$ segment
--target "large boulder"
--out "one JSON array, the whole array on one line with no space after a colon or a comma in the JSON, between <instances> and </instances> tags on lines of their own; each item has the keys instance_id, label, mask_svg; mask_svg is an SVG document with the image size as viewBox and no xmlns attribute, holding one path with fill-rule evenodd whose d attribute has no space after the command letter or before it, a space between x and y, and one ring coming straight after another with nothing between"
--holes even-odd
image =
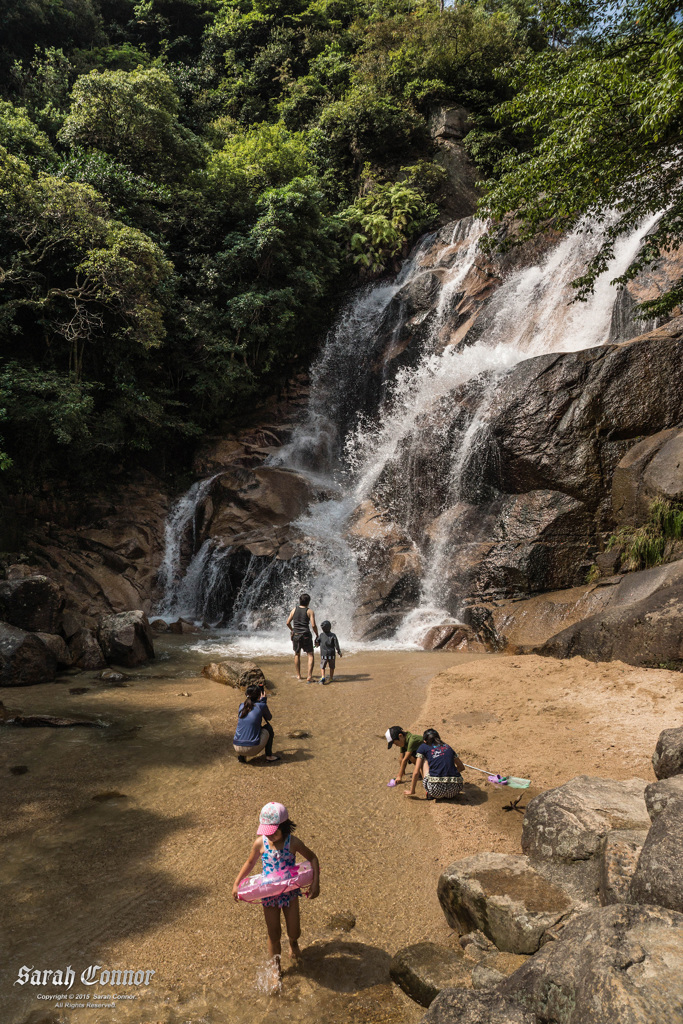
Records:
<instances>
[{"instance_id":1,"label":"large boulder","mask_svg":"<svg viewBox=\"0 0 683 1024\"><path fill-rule=\"evenodd\" d=\"M561 491L596 509L603 504L607 515L610 496L604 485L634 440L677 425L683 420L683 321L679 319L646 336L625 344L606 345L569 353L543 355L520 362L497 385L490 421L490 438L496 449L495 472L502 491L521 492L543 489Z\"/></svg>"},{"instance_id":2,"label":"large boulder","mask_svg":"<svg viewBox=\"0 0 683 1024\"><path fill-rule=\"evenodd\" d=\"M664 779L678 775L683 774L683 727L664 730L660 733L652 760L655 775L659 779Z\"/></svg>"},{"instance_id":3,"label":"large boulder","mask_svg":"<svg viewBox=\"0 0 683 1024\"><path fill-rule=\"evenodd\" d=\"M520 1004L540 1021L556 1024L660 1024L683 1020L683 915L657 907L628 905L601 908L584 913L566 926L558 940L549 943L496 990Z\"/></svg>"},{"instance_id":4,"label":"large boulder","mask_svg":"<svg viewBox=\"0 0 683 1024\"><path fill-rule=\"evenodd\" d=\"M683 633L680 626L683 609L683 560L624 576L618 584L609 588L609 601L597 612L577 622L553 636L534 650L541 655L562 658L580 656L592 661L604 661L616 658L630 664L654 667L683 664Z\"/></svg>"},{"instance_id":5,"label":"large boulder","mask_svg":"<svg viewBox=\"0 0 683 1024\"><path fill-rule=\"evenodd\" d=\"M70 639L68 645L72 658L73 665L84 670L94 670L106 667L106 661L93 631L83 626Z\"/></svg>"},{"instance_id":6,"label":"large boulder","mask_svg":"<svg viewBox=\"0 0 683 1024\"><path fill-rule=\"evenodd\" d=\"M392 959L390 967L391 978L397 984L414 1000L424 1006L429 1006L443 989L454 987L470 987L472 964L467 962L461 949L453 949L441 946L432 942L424 941L399 950Z\"/></svg>"},{"instance_id":7,"label":"large boulder","mask_svg":"<svg viewBox=\"0 0 683 1024\"><path fill-rule=\"evenodd\" d=\"M152 632L146 615L140 609L102 617L98 630L98 641L106 661L128 667L133 667L142 664L155 657Z\"/></svg>"},{"instance_id":8,"label":"large boulder","mask_svg":"<svg viewBox=\"0 0 683 1024\"><path fill-rule=\"evenodd\" d=\"M20 686L54 681L57 661L54 654L38 636L6 623L0 623L0 686Z\"/></svg>"},{"instance_id":9,"label":"large boulder","mask_svg":"<svg viewBox=\"0 0 683 1024\"><path fill-rule=\"evenodd\" d=\"M538 874L523 856L489 853L481 853L453 863L440 876L436 892L450 926L462 933L479 929L502 951L520 954L534 953L540 946L547 930L557 924L572 909L572 902L567 893Z\"/></svg>"},{"instance_id":10,"label":"large boulder","mask_svg":"<svg viewBox=\"0 0 683 1024\"><path fill-rule=\"evenodd\" d=\"M511 998L496 991L470 991L460 988L453 988L445 990L436 998L423 1018L421 1024L538 1024L534 1014L527 1011Z\"/></svg>"},{"instance_id":11,"label":"large boulder","mask_svg":"<svg viewBox=\"0 0 683 1024\"><path fill-rule=\"evenodd\" d=\"M618 526L640 526L648 520L651 503L657 499L679 502L683 497L683 429L673 428L655 433L634 445L620 461L615 470L612 482L612 507L615 520Z\"/></svg>"},{"instance_id":12,"label":"large boulder","mask_svg":"<svg viewBox=\"0 0 683 1024\"><path fill-rule=\"evenodd\" d=\"M645 790L645 801L650 818L653 822L657 816L663 812L672 800L683 799L683 775L678 775L648 785Z\"/></svg>"},{"instance_id":13,"label":"large boulder","mask_svg":"<svg viewBox=\"0 0 683 1024\"><path fill-rule=\"evenodd\" d=\"M631 882L629 902L653 904L683 913L683 798L678 787L670 786L670 799L660 802L661 809L655 816L642 848L636 869ZM654 784L660 788L668 785L666 781Z\"/></svg>"},{"instance_id":14,"label":"large boulder","mask_svg":"<svg viewBox=\"0 0 683 1024\"><path fill-rule=\"evenodd\" d=\"M600 856L600 870L599 897L601 905L605 906L620 903L628 903L630 886L644 842L648 834L646 830L614 830L607 833L603 841Z\"/></svg>"},{"instance_id":15,"label":"large boulder","mask_svg":"<svg viewBox=\"0 0 683 1024\"><path fill-rule=\"evenodd\" d=\"M593 518L583 502L558 491L536 490L523 494L503 495L487 503L458 502L440 515L430 528L443 552L440 568L441 586L454 598L465 590L470 597L499 599L514 594L540 592L583 582L593 531Z\"/></svg>"},{"instance_id":16,"label":"large boulder","mask_svg":"<svg viewBox=\"0 0 683 1024\"><path fill-rule=\"evenodd\" d=\"M530 800L523 820L522 849L534 862L557 861L566 863L595 860L599 855L605 835L614 829L648 829L650 822L644 798L646 782L637 778L621 781L585 776L580 776L559 787L549 790Z\"/></svg>"},{"instance_id":17,"label":"large boulder","mask_svg":"<svg viewBox=\"0 0 683 1024\"><path fill-rule=\"evenodd\" d=\"M62 601L59 590L53 581L42 575L33 575L23 578L10 579L0 582L0 619L25 631L36 631L52 634L59 632L60 612Z\"/></svg>"}]
</instances>

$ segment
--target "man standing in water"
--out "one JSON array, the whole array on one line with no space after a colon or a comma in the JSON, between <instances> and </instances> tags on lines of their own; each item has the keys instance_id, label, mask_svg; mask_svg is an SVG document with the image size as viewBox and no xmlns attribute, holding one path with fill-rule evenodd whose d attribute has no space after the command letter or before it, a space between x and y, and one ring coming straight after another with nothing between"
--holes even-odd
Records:
<instances>
[{"instance_id":1,"label":"man standing in water","mask_svg":"<svg viewBox=\"0 0 683 1024\"><path fill-rule=\"evenodd\" d=\"M314 665L314 657L313 638L311 632L312 627L317 639L319 635L313 610L309 608L310 596L303 592L299 598L299 606L292 610L287 619L287 625L290 630L295 657L296 678L301 679L300 657L302 651L308 655L308 669L307 682L311 683Z\"/></svg>"}]
</instances>

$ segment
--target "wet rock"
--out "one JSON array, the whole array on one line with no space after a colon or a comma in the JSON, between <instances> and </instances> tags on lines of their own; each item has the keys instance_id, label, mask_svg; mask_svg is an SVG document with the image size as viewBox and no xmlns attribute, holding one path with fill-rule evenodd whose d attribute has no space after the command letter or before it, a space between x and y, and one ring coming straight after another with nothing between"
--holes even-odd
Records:
<instances>
[{"instance_id":1,"label":"wet rock","mask_svg":"<svg viewBox=\"0 0 683 1024\"><path fill-rule=\"evenodd\" d=\"M52 580L43 575L34 575L30 577L0 581L0 618L12 625L25 630L53 634L59 631L62 600L59 589Z\"/></svg>"},{"instance_id":2,"label":"wet rock","mask_svg":"<svg viewBox=\"0 0 683 1024\"><path fill-rule=\"evenodd\" d=\"M192 635L200 633L201 631L200 627L189 621L183 619L179 619L168 625L167 632L184 635Z\"/></svg>"},{"instance_id":3,"label":"wet rock","mask_svg":"<svg viewBox=\"0 0 683 1024\"><path fill-rule=\"evenodd\" d=\"M449 925L461 932L480 930L501 950L513 953L527 954L535 952L541 944L545 932L563 918L572 909L572 902L567 893L538 874L523 856L488 853L482 853L460 860L449 866L439 877L437 893Z\"/></svg>"},{"instance_id":4,"label":"wet rock","mask_svg":"<svg viewBox=\"0 0 683 1024\"><path fill-rule=\"evenodd\" d=\"M664 730L660 733L652 760L655 775L659 779L664 779L678 775L683 774L683 727Z\"/></svg>"},{"instance_id":5,"label":"wet rock","mask_svg":"<svg viewBox=\"0 0 683 1024\"><path fill-rule=\"evenodd\" d=\"M538 1024L535 1015L525 1010L512 999L496 991L470 991L460 988L452 988L445 990L436 998L423 1018L421 1024Z\"/></svg>"},{"instance_id":6,"label":"wet rock","mask_svg":"<svg viewBox=\"0 0 683 1024\"><path fill-rule=\"evenodd\" d=\"M128 677L123 674L112 669L105 669L100 672L97 678L105 682L114 683L119 683L125 681Z\"/></svg>"},{"instance_id":7,"label":"wet rock","mask_svg":"<svg viewBox=\"0 0 683 1024\"><path fill-rule=\"evenodd\" d=\"M357 555L360 579L358 593L358 618L363 637L367 639L379 616L405 613L417 603L420 592L422 568L419 550L407 531L367 499L355 511L347 531L347 539Z\"/></svg>"},{"instance_id":8,"label":"wet rock","mask_svg":"<svg viewBox=\"0 0 683 1024\"><path fill-rule=\"evenodd\" d=\"M629 891L632 878L647 834L646 830L614 830L607 833L603 841L600 857L600 871L599 894L600 903L604 906L629 902Z\"/></svg>"},{"instance_id":9,"label":"wet rock","mask_svg":"<svg viewBox=\"0 0 683 1024\"><path fill-rule=\"evenodd\" d=\"M331 916L328 922L328 928L335 930L340 930L346 932L352 931L356 924L356 917L351 911L341 911Z\"/></svg>"},{"instance_id":10,"label":"wet rock","mask_svg":"<svg viewBox=\"0 0 683 1024\"><path fill-rule=\"evenodd\" d=\"M644 797L645 781L637 778L621 781L585 776L580 776L559 787L549 790L530 800L524 817L522 835L522 848L532 861L558 861L567 863L594 860L598 857L604 837L613 829L647 829L650 824Z\"/></svg>"},{"instance_id":11,"label":"wet rock","mask_svg":"<svg viewBox=\"0 0 683 1024\"><path fill-rule=\"evenodd\" d=\"M683 419L683 368L681 332L683 321L677 320L628 345L614 344L563 354L549 354L522 361L502 379L496 390L490 422L490 436L497 453L493 471L498 485L504 491L521 492L543 489L563 492L595 509L610 498L604 486L635 439L678 425Z\"/></svg>"},{"instance_id":12,"label":"wet rock","mask_svg":"<svg viewBox=\"0 0 683 1024\"><path fill-rule=\"evenodd\" d=\"M71 695L81 695L90 692L90 688L86 687L76 687L68 689Z\"/></svg>"},{"instance_id":13,"label":"wet rock","mask_svg":"<svg viewBox=\"0 0 683 1024\"><path fill-rule=\"evenodd\" d=\"M214 681L237 688L245 688L249 685L265 685L265 677L262 671L254 662L225 661L218 663L211 663L203 667L201 675Z\"/></svg>"},{"instance_id":14,"label":"wet rock","mask_svg":"<svg viewBox=\"0 0 683 1024\"><path fill-rule=\"evenodd\" d=\"M92 800L99 803L105 803L114 800L124 800L128 799L128 795L123 794L118 791L113 790L99 793L92 796Z\"/></svg>"},{"instance_id":15,"label":"wet rock","mask_svg":"<svg viewBox=\"0 0 683 1024\"><path fill-rule=\"evenodd\" d=\"M305 730L294 730L288 733L288 737L292 739L304 739L310 737L310 733Z\"/></svg>"},{"instance_id":16,"label":"wet rock","mask_svg":"<svg viewBox=\"0 0 683 1024\"><path fill-rule=\"evenodd\" d=\"M20 776L26 774L29 770L28 766L24 765L18 765L10 767L9 772L14 776Z\"/></svg>"},{"instance_id":17,"label":"wet rock","mask_svg":"<svg viewBox=\"0 0 683 1024\"><path fill-rule=\"evenodd\" d=\"M447 604L453 604L456 592L480 599L499 599L522 593L531 593L575 585L584 581L585 573L583 566L591 547L594 528L593 516L584 502L558 491L535 490L524 494L502 495L487 503L457 502L440 515L431 527L431 532L440 537L448 553L443 568L443 584L448 595Z\"/></svg>"},{"instance_id":18,"label":"wet rock","mask_svg":"<svg viewBox=\"0 0 683 1024\"><path fill-rule=\"evenodd\" d=\"M584 913L566 926L558 940L547 944L497 990L506 997L514 999L540 1020L563 1024L648 1024L679 1020L683 1001L683 915L657 907L625 905L601 908Z\"/></svg>"},{"instance_id":19,"label":"wet rock","mask_svg":"<svg viewBox=\"0 0 683 1024\"><path fill-rule=\"evenodd\" d=\"M424 1006L429 1006L442 990L456 986L470 987L471 981L471 965L467 964L462 953L450 948L440 946L432 942L421 942L399 950L393 957L390 966L390 976L412 999Z\"/></svg>"},{"instance_id":20,"label":"wet rock","mask_svg":"<svg viewBox=\"0 0 683 1024\"><path fill-rule=\"evenodd\" d=\"M105 667L106 663L102 651L93 631L87 628L83 627L74 634L69 641L68 646L75 666L80 669L87 670L97 670Z\"/></svg>"},{"instance_id":21,"label":"wet rock","mask_svg":"<svg viewBox=\"0 0 683 1024\"><path fill-rule=\"evenodd\" d=\"M652 821L665 810L670 801L683 798L683 775L677 775L648 785L645 790L645 800L649 816Z\"/></svg>"},{"instance_id":22,"label":"wet rock","mask_svg":"<svg viewBox=\"0 0 683 1024\"><path fill-rule=\"evenodd\" d=\"M683 797L674 794L675 788L671 786L671 795L655 816L642 848L630 887L629 902L652 904L683 913ZM661 781L655 785L661 787L667 784Z\"/></svg>"},{"instance_id":23,"label":"wet rock","mask_svg":"<svg viewBox=\"0 0 683 1024\"><path fill-rule=\"evenodd\" d=\"M478 641L476 634L470 627L462 624L442 624L430 628L423 638L421 645L425 650L466 650Z\"/></svg>"},{"instance_id":24,"label":"wet rock","mask_svg":"<svg viewBox=\"0 0 683 1024\"><path fill-rule=\"evenodd\" d=\"M5 623L0 623L0 686L21 686L54 681L56 672L56 657L37 635Z\"/></svg>"},{"instance_id":25,"label":"wet rock","mask_svg":"<svg viewBox=\"0 0 683 1024\"><path fill-rule=\"evenodd\" d=\"M98 631L98 639L104 656L107 661L133 668L154 658L153 638L148 619L141 609L105 616L101 619Z\"/></svg>"},{"instance_id":26,"label":"wet rock","mask_svg":"<svg viewBox=\"0 0 683 1024\"><path fill-rule=\"evenodd\" d=\"M56 634L50 634L37 632L36 635L52 653L55 657L58 670L62 671L71 667L72 661L72 656L63 638Z\"/></svg>"},{"instance_id":27,"label":"wet rock","mask_svg":"<svg viewBox=\"0 0 683 1024\"><path fill-rule=\"evenodd\" d=\"M169 631L169 625L162 619L155 619L150 621L150 629L155 633L161 634L165 633Z\"/></svg>"}]
</instances>

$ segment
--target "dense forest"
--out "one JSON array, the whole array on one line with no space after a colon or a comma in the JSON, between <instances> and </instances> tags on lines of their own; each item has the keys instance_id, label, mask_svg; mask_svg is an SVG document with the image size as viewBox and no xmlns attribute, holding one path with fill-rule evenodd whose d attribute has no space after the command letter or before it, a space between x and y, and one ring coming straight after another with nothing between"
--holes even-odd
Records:
<instances>
[{"instance_id":1,"label":"dense forest","mask_svg":"<svg viewBox=\"0 0 683 1024\"><path fill-rule=\"evenodd\" d=\"M588 291L619 233L650 209L668 207L641 260L653 259L681 233L681 25L677 6L656 0L619 4L545 0L340 0L0 0L0 486L15 491L66 478L78 486L99 485L138 464L164 474L185 467L197 436L234 425L263 397L306 367L347 291L391 269L418 235L436 223L445 172L434 162L427 121L436 106L458 104L469 110L471 129L464 142L483 179L484 211L496 217L517 210L521 237L553 221L563 228L617 206L602 253L578 285Z\"/></svg>"}]
</instances>

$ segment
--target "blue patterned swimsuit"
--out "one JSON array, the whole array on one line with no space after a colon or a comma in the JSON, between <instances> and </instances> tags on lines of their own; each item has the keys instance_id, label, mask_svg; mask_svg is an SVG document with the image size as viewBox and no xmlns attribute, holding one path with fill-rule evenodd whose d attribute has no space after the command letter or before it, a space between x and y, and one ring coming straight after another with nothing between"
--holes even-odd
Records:
<instances>
[{"instance_id":1,"label":"blue patterned swimsuit","mask_svg":"<svg viewBox=\"0 0 683 1024\"><path fill-rule=\"evenodd\" d=\"M283 848L279 851L268 841L267 837L263 835L262 872L264 878L284 868L294 867L296 858L294 853L290 849L290 841L291 835L287 835ZM301 889L297 889L277 896L262 898L261 902L263 906L280 908L289 906L292 899L301 896Z\"/></svg>"}]
</instances>

